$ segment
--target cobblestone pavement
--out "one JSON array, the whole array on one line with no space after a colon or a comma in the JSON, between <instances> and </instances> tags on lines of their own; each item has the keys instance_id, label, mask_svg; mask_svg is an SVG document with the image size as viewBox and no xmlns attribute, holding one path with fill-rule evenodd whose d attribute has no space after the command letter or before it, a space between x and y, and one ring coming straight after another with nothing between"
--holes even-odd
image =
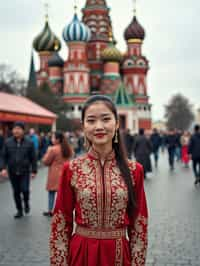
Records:
<instances>
[{"instance_id":1,"label":"cobblestone pavement","mask_svg":"<svg viewBox=\"0 0 200 266\"><path fill-rule=\"evenodd\" d=\"M168 170L167 157L165 153L160 160L158 169L145 180L145 188L147 196L149 212L149 243L147 263L148 266L200 266L200 187L194 187L194 180L191 168L186 169L178 162L173 173ZM31 215L19 220L14 220L12 216L15 211L9 182L1 182L0 186L0 266L49 266L48 244L50 219L42 216L42 212L45 210L47 203L47 195L44 189L45 185L46 169L42 168L39 172L38 176L32 183L32 195L31 199L32 205Z\"/></svg>"}]
</instances>

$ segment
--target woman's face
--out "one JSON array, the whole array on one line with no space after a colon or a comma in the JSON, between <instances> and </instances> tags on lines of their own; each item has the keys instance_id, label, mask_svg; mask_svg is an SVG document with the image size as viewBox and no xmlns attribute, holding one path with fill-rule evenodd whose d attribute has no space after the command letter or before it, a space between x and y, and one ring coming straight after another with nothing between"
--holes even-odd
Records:
<instances>
[{"instance_id":1,"label":"woman's face","mask_svg":"<svg viewBox=\"0 0 200 266\"><path fill-rule=\"evenodd\" d=\"M83 123L83 127L86 138L91 142L93 146L106 145L110 145L112 148L112 140L115 134L116 130L119 126L118 121L117 122L114 115L112 112L103 102L99 101L94 103L87 108L85 113L85 117Z\"/></svg>"}]
</instances>

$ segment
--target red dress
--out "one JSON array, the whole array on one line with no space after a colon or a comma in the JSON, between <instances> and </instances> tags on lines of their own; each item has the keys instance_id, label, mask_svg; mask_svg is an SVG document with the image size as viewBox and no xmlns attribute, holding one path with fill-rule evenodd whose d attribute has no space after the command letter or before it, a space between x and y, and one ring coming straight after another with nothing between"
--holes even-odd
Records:
<instances>
[{"instance_id":1,"label":"red dress","mask_svg":"<svg viewBox=\"0 0 200 266\"><path fill-rule=\"evenodd\" d=\"M145 265L147 245L147 208L145 194L143 184L143 169L141 165L130 161L129 166L133 178L132 180L136 195L137 205L130 219L125 209L127 209L128 195L127 188L117 166L114 151L106 159L104 166L102 166L97 154L92 149L90 152L65 164L62 175L52 222L50 241L50 256L51 266L136 266L141 266ZM72 234L74 221L73 214L74 209L76 226L75 233Z\"/></svg>"}]
</instances>

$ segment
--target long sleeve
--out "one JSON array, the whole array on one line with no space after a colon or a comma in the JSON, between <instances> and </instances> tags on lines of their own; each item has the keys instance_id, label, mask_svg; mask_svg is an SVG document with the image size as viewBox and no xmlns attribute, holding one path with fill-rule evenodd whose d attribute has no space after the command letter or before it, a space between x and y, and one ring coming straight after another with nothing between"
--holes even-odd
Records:
<instances>
[{"instance_id":1,"label":"long sleeve","mask_svg":"<svg viewBox=\"0 0 200 266\"><path fill-rule=\"evenodd\" d=\"M49 147L46 152L43 158L42 157L42 161L46 166L50 166L52 163L54 159L55 155L52 149L52 147Z\"/></svg>"},{"instance_id":2,"label":"long sleeve","mask_svg":"<svg viewBox=\"0 0 200 266\"><path fill-rule=\"evenodd\" d=\"M62 174L55 207L51 225L50 246L50 266L68 266L69 244L73 229L73 216L74 202L75 202L73 189L72 189L70 180L71 178L71 172L69 166L68 161L64 166Z\"/></svg>"},{"instance_id":3,"label":"long sleeve","mask_svg":"<svg viewBox=\"0 0 200 266\"><path fill-rule=\"evenodd\" d=\"M147 246L147 226L148 214L145 194L144 189L143 181L144 179L143 169L141 165L137 164L136 170L134 172L135 178L135 184L136 202L137 206L130 220L130 224L128 230L130 244L131 256L131 266L143 266L145 265Z\"/></svg>"},{"instance_id":4,"label":"long sleeve","mask_svg":"<svg viewBox=\"0 0 200 266\"><path fill-rule=\"evenodd\" d=\"M6 169L7 163L7 159L8 155L7 157L8 152L7 151L7 146L5 142L4 145L2 149L2 153L0 157L0 172L2 169Z\"/></svg>"}]
</instances>

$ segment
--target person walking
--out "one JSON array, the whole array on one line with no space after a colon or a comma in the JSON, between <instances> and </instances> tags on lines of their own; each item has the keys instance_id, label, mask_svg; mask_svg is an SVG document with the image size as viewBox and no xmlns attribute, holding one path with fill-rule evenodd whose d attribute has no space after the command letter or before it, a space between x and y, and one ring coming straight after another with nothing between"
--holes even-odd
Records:
<instances>
[{"instance_id":1,"label":"person walking","mask_svg":"<svg viewBox=\"0 0 200 266\"><path fill-rule=\"evenodd\" d=\"M48 176L47 181L46 188L48 192L48 211L43 212L44 217L45 216L52 216L53 207L54 207L55 196L58 189L58 186L60 181L60 177L63 165L66 160L69 160L72 155L73 154L72 149L68 143L65 136L62 132L58 131L57 131L52 134L52 142L53 146L50 146L42 159L42 161L45 165L49 167L48 172Z\"/></svg>"},{"instance_id":2,"label":"person walking","mask_svg":"<svg viewBox=\"0 0 200 266\"><path fill-rule=\"evenodd\" d=\"M12 186L14 199L17 208L17 212L14 218L21 218L25 212L27 215L30 211L30 207L29 203L30 195L30 177L34 177L37 172L37 163L35 151L32 141L27 137L25 135L25 126L23 122L15 122L12 132L13 136L7 139L4 146L3 150L3 154L0 163L1 174L4 176L7 176L7 168L8 170L8 175ZM22 195L23 197L24 209L22 203Z\"/></svg>"},{"instance_id":3,"label":"person walking","mask_svg":"<svg viewBox=\"0 0 200 266\"><path fill-rule=\"evenodd\" d=\"M174 163L175 153L177 145L177 136L176 138L175 131L172 129L170 129L166 138L166 144L168 151L168 158L170 169L170 170L174 170Z\"/></svg>"},{"instance_id":4,"label":"person walking","mask_svg":"<svg viewBox=\"0 0 200 266\"><path fill-rule=\"evenodd\" d=\"M190 133L186 131L185 131L181 137L181 160L185 167L188 168L189 166L189 162L190 160L188 152L188 147L190 139Z\"/></svg>"},{"instance_id":5,"label":"person walking","mask_svg":"<svg viewBox=\"0 0 200 266\"><path fill-rule=\"evenodd\" d=\"M58 192L51 228L50 243L50 265L69 266L77 266L120 265L127 266L131 265L140 266L144 266L146 257L147 245L147 226L148 214L143 183L143 167L138 163L128 160L122 147L121 143L122 139L119 133L119 120L116 108L110 98L102 95L97 95L89 97L82 110L82 120L85 137L89 150L83 155L65 163ZM73 213L75 209L76 232L72 235L74 222L74 218ZM126 238L128 232L129 239Z\"/></svg>"},{"instance_id":6,"label":"person walking","mask_svg":"<svg viewBox=\"0 0 200 266\"><path fill-rule=\"evenodd\" d=\"M143 127L142 129L141 127L139 130L139 134L140 135L136 136L134 146L134 152L136 160L143 165L144 169L144 178L146 178L146 175L147 173L152 171L152 169L150 155L152 151L152 145L150 139L145 136Z\"/></svg>"},{"instance_id":7,"label":"person walking","mask_svg":"<svg viewBox=\"0 0 200 266\"><path fill-rule=\"evenodd\" d=\"M29 136L30 138L33 143L35 149L36 157L37 155L37 159L38 161L39 151L39 138L37 134L36 133L34 128L30 128L29 132Z\"/></svg>"},{"instance_id":8,"label":"person walking","mask_svg":"<svg viewBox=\"0 0 200 266\"><path fill-rule=\"evenodd\" d=\"M152 151L154 158L155 166L157 169L158 164L159 154L159 149L161 145L162 141L160 135L155 127L153 130L153 132L150 138L152 145Z\"/></svg>"},{"instance_id":9,"label":"person walking","mask_svg":"<svg viewBox=\"0 0 200 266\"><path fill-rule=\"evenodd\" d=\"M192 160L193 164L193 171L195 176L195 180L194 184L196 185L196 184L200 183L200 126L195 124L194 131L193 135L192 135L189 143L188 152Z\"/></svg>"}]
</instances>

